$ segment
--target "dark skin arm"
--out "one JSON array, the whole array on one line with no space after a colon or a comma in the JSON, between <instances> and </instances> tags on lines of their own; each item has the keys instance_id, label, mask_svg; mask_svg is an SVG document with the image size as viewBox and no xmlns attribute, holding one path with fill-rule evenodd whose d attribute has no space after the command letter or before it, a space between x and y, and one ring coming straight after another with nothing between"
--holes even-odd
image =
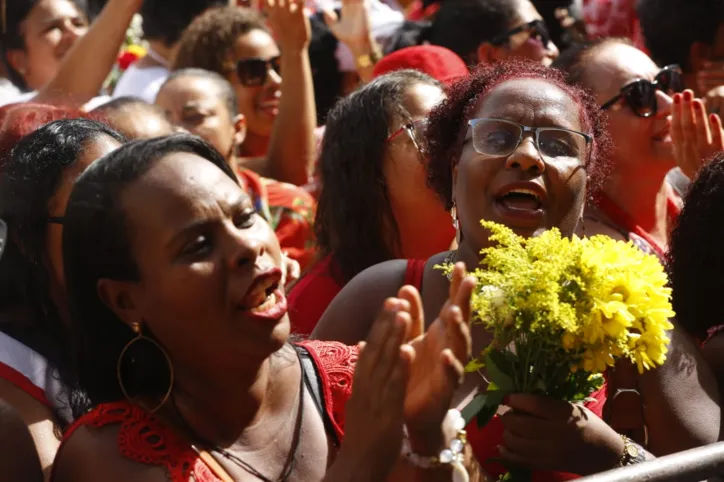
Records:
<instances>
[{"instance_id":1,"label":"dark skin arm","mask_svg":"<svg viewBox=\"0 0 724 482\"><path fill-rule=\"evenodd\" d=\"M406 260L393 260L376 265L367 269L350 281L331 303L320 320L310 338L331 341L339 341L343 343L352 345L367 338L378 310L386 298L396 295L403 283L407 264Z\"/></svg>"},{"instance_id":2,"label":"dark skin arm","mask_svg":"<svg viewBox=\"0 0 724 482\"><path fill-rule=\"evenodd\" d=\"M33 439L23 420L15 410L8 404L3 401L0 404L0 482L7 482L23 480L29 482L40 482L44 480L43 473Z\"/></svg>"}]
</instances>

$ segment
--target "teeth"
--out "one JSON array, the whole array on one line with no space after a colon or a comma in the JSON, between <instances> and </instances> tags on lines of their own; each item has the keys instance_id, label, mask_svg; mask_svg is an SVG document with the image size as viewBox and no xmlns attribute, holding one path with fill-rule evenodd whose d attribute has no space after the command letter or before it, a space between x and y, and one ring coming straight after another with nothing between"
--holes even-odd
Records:
<instances>
[{"instance_id":1,"label":"teeth","mask_svg":"<svg viewBox=\"0 0 724 482\"><path fill-rule=\"evenodd\" d=\"M505 194L507 195L512 194L517 194L528 195L533 196L536 200L540 200L539 196L535 191L522 188L512 190Z\"/></svg>"},{"instance_id":2,"label":"teeth","mask_svg":"<svg viewBox=\"0 0 724 482\"><path fill-rule=\"evenodd\" d=\"M276 302L276 296L273 292L265 298L261 304L250 309L251 312L264 312L268 310L274 306Z\"/></svg>"}]
</instances>

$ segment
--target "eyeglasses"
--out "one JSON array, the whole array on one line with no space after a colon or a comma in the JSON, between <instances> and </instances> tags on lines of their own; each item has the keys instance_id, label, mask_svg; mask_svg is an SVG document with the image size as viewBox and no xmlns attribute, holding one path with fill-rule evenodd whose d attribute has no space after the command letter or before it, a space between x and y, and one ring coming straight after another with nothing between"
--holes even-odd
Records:
<instances>
[{"instance_id":1,"label":"eyeglasses","mask_svg":"<svg viewBox=\"0 0 724 482\"><path fill-rule=\"evenodd\" d=\"M575 159L582 165L586 164L590 155L588 147L592 140L591 136L580 132L562 128L542 127L530 127L506 120L485 118L470 120L468 123L472 131L472 141L474 149L481 154L492 156L507 156L513 153L521 143L525 133L534 133L536 147L542 156L552 162L559 162L569 159Z\"/></svg>"},{"instance_id":2,"label":"eyeglasses","mask_svg":"<svg viewBox=\"0 0 724 482\"><path fill-rule=\"evenodd\" d=\"M271 67L278 75L281 75L280 55L269 59L254 58L250 58L238 61L236 65L236 74L241 84L248 87L258 86L263 85L266 81Z\"/></svg>"},{"instance_id":3,"label":"eyeglasses","mask_svg":"<svg viewBox=\"0 0 724 482\"><path fill-rule=\"evenodd\" d=\"M507 43L511 37L519 33L526 31L530 32L532 37L540 40L544 47L548 45L551 42L551 38L547 26L543 20L537 19L517 27L495 37L490 42L492 45L501 45Z\"/></svg>"},{"instance_id":4,"label":"eyeglasses","mask_svg":"<svg viewBox=\"0 0 724 482\"><path fill-rule=\"evenodd\" d=\"M622 87L619 94L602 105L601 108L605 110L616 104L622 97L635 115L644 118L652 116L657 113L658 105L656 91L659 90L667 94L675 93L683 91L684 87L681 68L677 65L669 65L661 70L656 76L653 82L645 79L639 79Z\"/></svg>"},{"instance_id":5,"label":"eyeglasses","mask_svg":"<svg viewBox=\"0 0 724 482\"><path fill-rule=\"evenodd\" d=\"M424 152L424 146L425 130L427 126L427 119L423 119L411 122L410 122L402 126L396 131L388 136L387 141L388 143L406 132L419 152Z\"/></svg>"},{"instance_id":6,"label":"eyeglasses","mask_svg":"<svg viewBox=\"0 0 724 482\"><path fill-rule=\"evenodd\" d=\"M64 217L61 217L51 216L47 218L46 219L47 223L52 224L54 224L63 225L65 220Z\"/></svg>"}]
</instances>

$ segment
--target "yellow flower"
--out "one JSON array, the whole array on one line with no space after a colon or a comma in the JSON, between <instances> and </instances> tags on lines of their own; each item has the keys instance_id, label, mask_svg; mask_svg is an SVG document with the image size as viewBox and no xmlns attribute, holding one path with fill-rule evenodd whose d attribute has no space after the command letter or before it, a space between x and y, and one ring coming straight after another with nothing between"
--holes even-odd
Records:
<instances>
[{"instance_id":1,"label":"yellow flower","mask_svg":"<svg viewBox=\"0 0 724 482\"><path fill-rule=\"evenodd\" d=\"M124 49L128 52L133 54L140 58L141 58L147 55L147 51L144 47L140 45L133 44L128 46Z\"/></svg>"}]
</instances>

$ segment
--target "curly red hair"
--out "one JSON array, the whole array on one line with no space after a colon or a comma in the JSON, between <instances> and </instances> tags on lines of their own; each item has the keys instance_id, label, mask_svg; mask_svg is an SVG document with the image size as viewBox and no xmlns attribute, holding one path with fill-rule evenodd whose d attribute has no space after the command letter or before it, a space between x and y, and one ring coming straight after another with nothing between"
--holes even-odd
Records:
<instances>
[{"instance_id":1,"label":"curly red hair","mask_svg":"<svg viewBox=\"0 0 724 482\"><path fill-rule=\"evenodd\" d=\"M427 138L429 159L428 176L428 183L439 195L448 210L453 207L452 194L452 174L454 166L458 163L467 126L482 99L496 86L508 80L523 79L539 79L549 82L567 93L580 108L580 119L583 129L593 137L592 150L589 162L586 167L589 198L602 185L608 171L608 164L606 154L612 144L606 128L606 117L592 96L579 87L567 84L563 73L531 61L508 61L479 67L468 76L446 87L447 98L430 113Z\"/></svg>"},{"instance_id":2,"label":"curly red hair","mask_svg":"<svg viewBox=\"0 0 724 482\"><path fill-rule=\"evenodd\" d=\"M38 129L44 125L57 120L77 118L84 118L98 120L92 115L76 109L35 103L21 103L8 105L0 108L0 169L1 169L14 146L24 137Z\"/></svg>"}]
</instances>

